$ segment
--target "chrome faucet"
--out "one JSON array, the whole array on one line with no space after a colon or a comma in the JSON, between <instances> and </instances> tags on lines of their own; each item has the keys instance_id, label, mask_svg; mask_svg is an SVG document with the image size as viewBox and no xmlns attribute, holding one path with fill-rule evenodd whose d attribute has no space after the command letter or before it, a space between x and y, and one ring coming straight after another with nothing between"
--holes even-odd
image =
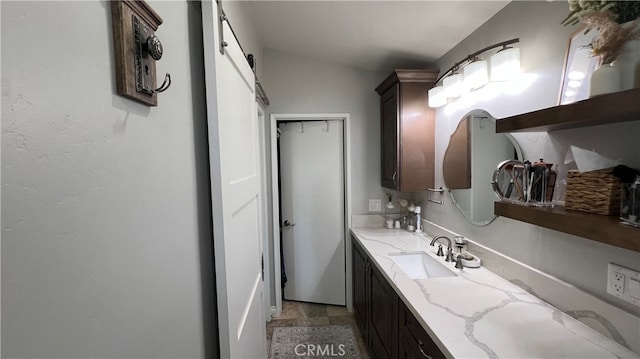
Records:
<instances>
[{"instance_id":1,"label":"chrome faucet","mask_svg":"<svg viewBox=\"0 0 640 359\"><path fill-rule=\"evenodd\" d=\"M453 256L452 243L451 239L446 236L441 235L439 236L434 237L430 244L430 246L434 246L435 242L442 238L446 239L448 243L447 252L445 260L447 262L452 262L453 260ZM438 255L440 256L444 255L439 250Z\"/></svg>"}]
</instances>

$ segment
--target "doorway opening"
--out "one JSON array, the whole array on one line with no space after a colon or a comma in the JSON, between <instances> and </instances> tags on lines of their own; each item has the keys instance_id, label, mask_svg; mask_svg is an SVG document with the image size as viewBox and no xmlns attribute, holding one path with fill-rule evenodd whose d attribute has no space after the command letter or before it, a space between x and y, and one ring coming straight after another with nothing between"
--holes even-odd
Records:
<instances>
[{"instance_id":1,"label":"doorway opening","mask_svg":"<svg viewBox=\"0 0 640 359\"><path fill-rule=\"evenodd\" d=\"M335 291L344 294L340 302L351 312L351 251L348 245L351 212L350 175L349 114L271 114L271 148L273 215L273 237L275 306L271 312L277 317L282 314L283 289L283 264L291 259L282 257L283 250L287 248L295 254L302 248L308 253L310 248L319 244L324 248L315 248L324 255L314 256L313 260L297 266L301 275L318 275L317 280L320 289L310 287L297 277L298 289L293 283L286 294L296 300L314 302L314 296L323 291ZM338 170L335 163L330 164L326 171L335 170L340 174L338 187L333 187L328 197L339 198L338 202L328 202L333 208L335 213L340 213L339 217L330 219L334 224L338 223L339 229L335 234L319 239L317 228L306 232L304 227L317 225L324 218L284 218L291 215L291 192L282 207L279 199L292 190L292 166L301 166L295 173L297 181L308 185L313 179L313 171L324 170L324 160L319 160L318 155L322 156L320 145L325 142L331 143L331 156L341 156ZM295 216L312 206L325 189L320 183L314 187L298 188L297 200L302 199L303 207L298 205ZM281 188L281 170L278 133L283 132L283 136L289 136L287 147L282 149L287 153L288 168L284 185L289 188ZM343 279L335 283L322 277L326 269L336 275L336 268ZM295 263L292 268L284 268L291 282ZM334 137L332 141L322 136L330 134ZM324 302L334 300L322 298L316 302ZM290 159L294 152L299 152L294 159ZM292 239L293 233L298 233L298 238ZM299 238L301 243L290 243ZM298 136L306 132L307 138ZM279 131L279 127L288 131ZM306 217L316 217L312 214ZM339 243L334 240L339 237ZM332 254L340 258L333 258ZM311 236L306 235L313 232Z\"/></svg>"}]
</instances>

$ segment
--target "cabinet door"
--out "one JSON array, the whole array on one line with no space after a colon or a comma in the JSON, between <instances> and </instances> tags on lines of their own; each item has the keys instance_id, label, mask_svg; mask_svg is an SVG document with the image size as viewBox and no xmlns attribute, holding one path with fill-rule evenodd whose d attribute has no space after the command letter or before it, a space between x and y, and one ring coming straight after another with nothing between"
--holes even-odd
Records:
<instances>
[{"instance_id":1,"label":"cabinet door","mask_svg":"<svg viewBox=\"0 0 640 359\"><path fill-rule=\"evenodd\" d=\"M384 93L381 97L382 142L382 187L398 190L398 179L400 175L399 170L399 143L398 139L399 115L398 101L399 95L399 86L397 83Z\"/></svg>"},{"instance_id":2,"label":"cabinet door","mask_svg":"<svg viewBox=\"0 0 640 359\"><path fill-rule=\"evenodd\" d=\"M353 305L356 319L361 328L366 339L367 336L366 331L367 327L366 308L366 304L367 296L366 298L367 268L367 258L366 256L354 238L352 238L352 278L353 300Z\"/></svg>"},{"instance_id":3,"label":"cabinet door","mask_svg":"<svg viewBox=\"0 0 640 359\"><path fill-rule=\"evenodd\" d=\"M398 298L395 292L375 266L376 265L370 264L370 285L369 326L369 344L376 357L380 359L391 358L397 358L398 328Z\"/></svg>"},{"instance_id":4,"label":"cabinet door","mask_svg":"<svg viewBox=\"0 0 640 359\"><path fill-rule=\"evenodd\" d=\"M444 355L439 349L435 343L402 301L399 301L399 334L400 338L399 342L399 358L417 358L440 359L445 359Z\"/></svg>"},{"instance_id":5,"label":"cabinet door","mask_svg":"<svg viewBox=\"0 0 640 359\"><path fill-rule=\"evenodd\" d=\"M399 130L400 154L398 180L400 190L404 192L411 191L422 191L434 186L435 170L434 160L435 156L435 120L434 111L428 107L428 98L427 94L429 87L427 83L401 83L399 106L400 111Z\"/></svg>"},{"instance_id":6,"label":"cabinet door","mask_svg":"<svg viewBox=\"0 0 640 359\"><path fill-rule=\"evenodd\" d=\"M376 88L376 92L381 96L382 148L382 187L405 192L422 191L433 186L435 169L434 163L435 143L434 139L435 129L435 115L433 110L428 107L428 90L435 82L438 76L439 70L407 70L397 69L390 75Z\"/></svg>"},{"instance_id":7,"label":"cabinet door","mask_svg":"<svg viewBox=\"0 0 640 359\"><path fill-rule=\"evenodd\" d=\"M415 347L408 343L407 339L402 335L400 335L399 342L399 359L431 359L429 355L425 353L425 355L421 354Z\"/></svg>"}]
</instances>

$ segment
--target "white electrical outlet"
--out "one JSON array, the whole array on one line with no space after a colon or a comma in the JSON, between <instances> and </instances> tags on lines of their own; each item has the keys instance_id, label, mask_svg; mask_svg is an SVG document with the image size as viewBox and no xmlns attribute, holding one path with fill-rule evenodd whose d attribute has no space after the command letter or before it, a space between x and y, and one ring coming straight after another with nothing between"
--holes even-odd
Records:
<instances>
[{"instance_id":1,"label":"white electrical outlet","mask_svg":"<svg viewBox=\"0 0 640 359\"><path fill-rule=\"evenodd\" d=\"M380 199L369 199L369 211L372 212L379 212L382 210L381 201Z\"/></svg>"},{"instance_id":2,"label":"white electrical outlet","mask_svg":"<svg viewBox=\"0 0 640 359\"><path fill-rule=\"evenodd\" d=\"M619 298L640 307L640 272L627 268L618 265L613 263L608 263L607 292Z\"/></svg>"},{"instance_id":3,"label":"white electrical outlet","mask_svg":"<svg viewBox=\"0 0 640 359\"><path fill-rule=\"evenodd\" d=\"M624 293L624 286L625 278L624 274L622 274L614 270L613 275L613 281L612 283L613 289L616 294L620 294Z\"/></svg>"}]
</instances>

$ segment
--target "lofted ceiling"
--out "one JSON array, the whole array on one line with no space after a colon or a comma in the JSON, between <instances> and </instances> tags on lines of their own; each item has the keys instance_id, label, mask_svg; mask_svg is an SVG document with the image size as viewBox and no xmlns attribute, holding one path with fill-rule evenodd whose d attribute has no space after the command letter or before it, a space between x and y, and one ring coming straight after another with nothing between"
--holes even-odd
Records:
<instances>
[{"instance_id":1,"label":"lofted ceiling","mask_svg":"<svg viewBox=\"0 0 640 359\"><path fill-rule=\"evenodd\" d=\"M478 1L424 1L249 1L248 5L253 21L265 47L284 51L325 61L340 63L370 71L389 71L395 68L425 67L437 60L508 4L508 0Z\"/></svg>"}]
</instances>

